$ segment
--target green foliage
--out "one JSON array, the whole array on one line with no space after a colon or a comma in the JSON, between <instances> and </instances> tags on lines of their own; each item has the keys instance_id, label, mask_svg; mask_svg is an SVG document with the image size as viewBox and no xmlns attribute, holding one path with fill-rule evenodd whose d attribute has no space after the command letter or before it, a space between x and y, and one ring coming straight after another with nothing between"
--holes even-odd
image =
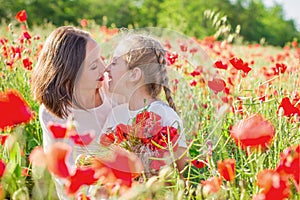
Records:
<instances>
[{"instance_id":1,"label":"green foliage","mask_svg":"<svg viewBox=\"0 0 300 200\"><path fill-rule=\"evenodd\" d=\"M50 22L57 26L63 25L67 23L78 25L80 20L84 18L94 20L97 24L111 26L120 28L123 27L148 27L157 26L179 31L189 35L201 38L215 34L217 28L212 26L210 21L204 15L205 10L210 10L222 16L226 16L227 22L233 29L241 24L241 30L240 34L246 41L259 43L262 39L269 44L282 46L296 38L300 39L300 33L296 29L294 20L285 20L283 14L282 6L279 4L267 9L261 0L238 0L234 1L226 0L212 0L208 1L202 0L197 1L181 0L116 0L112 1L100 0L33 0L22 1L20 0L10 1L0 0L0 17L5 19L10 22L19 10L25 9L28 14L28 21L29 25L36 24L42 24Z\"/></svg>"}]
</instances>

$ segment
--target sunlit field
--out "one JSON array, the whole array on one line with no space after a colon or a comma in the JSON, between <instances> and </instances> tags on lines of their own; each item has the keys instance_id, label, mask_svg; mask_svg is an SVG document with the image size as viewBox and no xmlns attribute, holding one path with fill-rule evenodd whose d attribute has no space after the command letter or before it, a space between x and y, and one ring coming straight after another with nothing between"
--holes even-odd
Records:
<instances>
[{"instance_id":1,"label":"sunlit field","mask_svg":"<svg viewBox=\"0 0 300 200\"><path fill-rule=\"evenodd\" d=\"M78 166L75 172L63 173L64 159L53 154L67 154L61 146L53 147L52 154L44 155L42 149L42 132L38 118L38 104L34 100L30 91L31 73L36 63L40 51L46 38L55 27L51 24L29 27L24 19L19 18L9 24L0 26L0 143L0 196L4 199L57 199L51 174L66 181L65 189L70 198L79 199L100 199L101 194L96 195L87 192L87 185L104 188L106 197L110 199L251 199L261 200L300 199L300 52L299 43L292 41L284 47L274 47L261 44L237 44L216 40L212 35L202 39L175 34L176 40L163 35L160 39L167 51L168 68L170 73L170 86L178 113L183 120L188 146L189 158L181 179L174 162L160 168L159 172L151 178L145 178L141 184L135 175L120 172L118 173L103 164ZM79 28L89 31L96 40L104 46L118 33L118 29L100 26L84 19ZM121 160L115 160L115 164L131 165L132 160L128 159L125 153L118 155ZM109 51L103 48L105 64L109 62ZM104 168L107 173L100 173Z\"/></svg>"}]
</instances>

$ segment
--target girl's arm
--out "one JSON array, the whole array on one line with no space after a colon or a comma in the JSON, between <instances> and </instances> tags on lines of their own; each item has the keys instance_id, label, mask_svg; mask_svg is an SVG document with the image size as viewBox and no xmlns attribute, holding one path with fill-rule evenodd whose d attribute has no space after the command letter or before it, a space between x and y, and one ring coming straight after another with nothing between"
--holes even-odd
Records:
<instances>
[{"instance_id":1,"label":"girl's arm","mask_svg":"<svg viewBox=\"0 0 300 200\"><path fill-rule=\"evenodd\" d=\"M186 164L188 160L187 153L187 148L183 147L178 147L177 151L173 153L175 154L175 158L179 158L174 162L176 162L177 168L180 174L181 179L185 178L183 176L183 169L184 169Z\"/></svg>"}]
</instances>

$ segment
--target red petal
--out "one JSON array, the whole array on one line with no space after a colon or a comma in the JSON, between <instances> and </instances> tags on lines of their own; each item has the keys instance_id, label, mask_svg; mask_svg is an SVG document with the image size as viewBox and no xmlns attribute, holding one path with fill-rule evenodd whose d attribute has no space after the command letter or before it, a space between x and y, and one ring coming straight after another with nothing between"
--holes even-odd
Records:
<instances>
[{"instance_id":1,"label":"red petal","mask_svg":"<svg viewBox=\"0 0 300 200\"><path fill-rule=\"evenodd\" d=\"M222 63L222 61L216 61L215 64L214 64L216 68L223 69L227 70L228 66L227 65Z\"/></svg>"},{"instance_id":2,"label":"red petal","mask_svg":"<svg viewBox=\"0 0 300 200\"><path fill-rule=\"evenodd\" d=\"M72 195L76 193L80 188L83 185L91 185L95 183L98 179L94 177L95 173L95 170L91 168L77 168L75 174L70 177L69 180L70 181L67 185L65 189L67 194Z\"/></svg>"},{"instance_id":3,"label":"red petal","mask_svg":"<svg viewBox=\"0 0 300 200\"><path fill-rule=\"evenodd\" d=\"M49 148L49 152L47 152L47 163L49 171L53 173L55 175L62 178L66 178L70 176L70 174L66 163L67 157L71 151L72 149L72 147L65 143L59 142L58 142L54 144Z\"/></svg>"},{"instance_id":4,"label":"red petal","mask_svg":"<svg viewBox=\"0 0 300 200\"><path fill-rule=\"evenodd\" d=\"M121 181L121 185L130 186L131 186L132 180L134 178L140 175L143 170L143 166L141 161L136 155L136 154L130 152L120 147L116 146L112 146L112 147L107 153L105 157L100 157L98 163L98 169L101 170L103 175L103 170L105 170L104 172L108 170L112 172L114 177L120 181ZM106 170L105 169L106 167L108 169ZM111 180L114 181L114 179Z\"/></svg>"},{"instance_id":5,"label":"red petal","mask_svg":"<svg viewBox=\"0 0 300 200\"><path fill-rule=\"evenodd\" d=\"M230 136L235 139L236 143L242 145L242 148L245 148L246 146L257 147L259 146L264 147L269 143L274 136L275 134L275 129L273 125L262 117L261 115L256 114L242 120L233 126L230 132Z\"/></svg>"},{"instance_id":6,"label":"red petal","mask_svg":"<svg viewBox=\"0 0 300 200\"><path fill-rule=\"evenodd\" d=\"M235 68L238 70L241 70L245 72L246 73L247 73L252 69L248 67L248 63L244 63L242 59L234 58L233 57L230 61L230 62L233 66Z\"/></svg>"},{"instance_id":7,"label":"red petal","mask_svg":"<svg viewBox=\"0 0 300 200\"><path fill-rule=\"evenodd\" d=\"M100 144L104 146L108 146L114 143L115 139L114 133L105 134L105 133L101 135L100 138Z\"/></svg>"},{"instance_id":8,"label":"red petal","mask_svg":"<svg viewBox=\"0 0 300 200\"><path fill-rule=\"evenodd\" d=\"M0 159L0 179L2 177L5 171L6 166L5 162Z\"/></svg>"},{"instance_id":9,"label":"red petal","mask_svg":"<svg viewBox=\"0 0 300 200\"><path fill-rule=\"evenodd\" d=\"M47 126L50 131L53 135L53 137L57 139L64 138L66 137L67 132L67 128L65 124L62 124L54 123L51 121L49 122L48 122Z\"/></svg>"},{"instance_id":10,"label":"red petal","mask_svg":"<svg viewBox=\"0 0 300 200\"><path fill-rule=\"evenodd\" d=\"M286 177L282 176L274 170L266 169L258 173L257 178L257 185L262 189L261 193L263 193L265 197L266 200L277 199L283 199L287 198L288 199L290 195L290 187L288 179Z\"/></svg>"},{"instance_id":11,"label":"red petal","mask_svg":"<svg viewBox=\"0 0 300 200\"><path fill-rule=\"evenodd\" d=\"M33 114L25 100L24 100L18 91L14 90L8 90L4 92L0 92L0 114L1 112L0 119L0 130L3 129L16 125L29 122L33 117Z\"/></svg>"},{"instance_id":12,"label":"red petal","mask_svg":"<svg viewBox=\"0 0 300 200\"><path fill-rule=\"evenodd\" d=\"M211 80L213 81L208 81L208 85L210 89L211 89L217 93L221 91L223 91L226 86L226 84L224 80L220 79L216 79L218 78Z\"/></svg>"},{"instance_id":13,"label":"red petal","mask_svg":"<svg viewBox=\"0 0 300 200\"><path fill-rule=\"evenodd\" d=\"M289 98L288 97L284 97L286 98L283 98L279 106L277 113L278 113L279 109L282 107L284 111L284 115L289 117L290 116L294 116L292 115L298 114L299 117L300 115L300 110L292 105L292 103L291 103Z\"/></svg>"},{"instance_id":14,"label":"red petal","mask_svg":"<svg viewBox=\"0 0 300 200\"><path fill-rule=\"evenodd\" d=\"M2 146L4 145L7 139L10 135L11 134L0 134L0 142Z\"/></svg>"},{"instance_id":15,"label":"red petal","mask_svg":"<svg viewBox=\"0 0 300 200\"><path fill-rule=\"evenodd\" d=\"M193 160L192 163L195 167L200 169L206 166L204 162L202 160L198 161L200 160Z\"/></svg>"},{"instance_id":16,"label":"red petal","mask_svg":"<svg viewBox=\"0 0 300 200\"><path fill-rule=\"evenodd\" d=\"M127 138L131 128L131 127L132 126L123 124L119 124L116 126L115 133L115 134L117 138L117 143L119 143L126 139Z\"/></svg>"},{"instance_id":17,"label":"red petal","mask_svg":"<svg viewBox=\"0 0 300 200\"><path fill-rule=\"evenodd\" d=\"M70 137L73 141L75 144L83 146L84 145L88 145L93 141L96 136L95 132L93 131L89 131L91 132L80 134L80 135L76 132L75 134L70 136Z\"/></svg>"},{"instance_id":18,"label":"red petal","mask_svg":"<svg viewBox=\"0 0 300 200\"><path fill-rule=\"evenodd\" d=\"M222 161L218 161L217 163L218 167L218 171L223 178L228 181L231 181L235 179L235 167L236 163L234 159L228 158Z\"/></svg>"},{"instance_id":19,"label":"red petal","mask_svg":"<svg viewBox=\"0 0 300 200\"><path fill-rule=\"evenodd\" d=\"M22 11L19 11L15 17L20 23L25 22L27 19L27 15L25 10L20 10Z\"/></svg>"}]
</instances>

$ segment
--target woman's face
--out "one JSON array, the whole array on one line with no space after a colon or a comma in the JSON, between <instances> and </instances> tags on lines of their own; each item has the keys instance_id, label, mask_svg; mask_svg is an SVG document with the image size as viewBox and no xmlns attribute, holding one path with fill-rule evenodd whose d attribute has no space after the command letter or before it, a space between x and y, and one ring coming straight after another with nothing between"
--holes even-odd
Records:
<instances>
[{"instance_id":1,"label":"woman's face","mask_svg":"<svg viewBox=\"0 0 300 200\"><path fill-rule=\"evenodd\" d=\"M100 47L95 40L94 40L90 38L87 42L86 49L86 55L84 63L81 74L80 73L79 79L77 83L77 88L81 90L94 90L99 88L102 86L102 82L104 79L105 66L101 58L101 52Z\"/></svg>"},{"instance_id":2,"label":"woman's face","mask_svg":"<svg viewBox=\"0 0 300 200\"><path fill-rule=\"evenodd\" d=\"M108 72L109 82L108 81L109 87L109 91L113 93L117 93L120 94L125 95L128 93L126 92L129 88L126 86L128 85L127 83L129 71L126 61L121 56L119 57L113 57L110 64L108 66L106 70Z\"/></svg>"}]
</instances>

